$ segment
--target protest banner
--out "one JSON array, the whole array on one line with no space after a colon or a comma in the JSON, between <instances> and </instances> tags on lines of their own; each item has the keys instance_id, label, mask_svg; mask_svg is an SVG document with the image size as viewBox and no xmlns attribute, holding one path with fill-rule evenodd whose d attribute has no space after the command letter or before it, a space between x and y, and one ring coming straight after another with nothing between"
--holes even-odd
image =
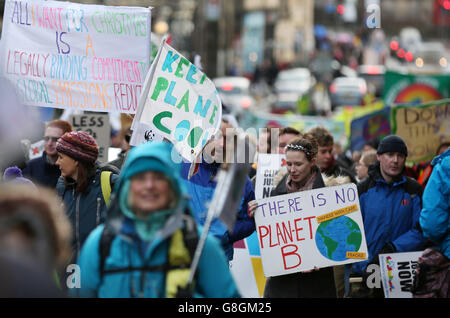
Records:
<instances>
[{"instance_id":1,"label":"protest banner","mask_svg":"<svg viewBox=\"0 0 450 318\"><path fill-rule=\"evenodd\" d=\"M385 74L385 81L383 93L383 98L386 106L390 106L393 104L422 104L450 97L450 75L423 75L403 74L388 70Z\"/></svg>"},{"instance_id":2,"label":"protest banner","mask_svg":"<svg viewBox=\"0 0 450 318\"><path fill-rule=\"evenodd\" d=\"M89 133L96 141L99 147L99 151L98 160L104 163L108 162L108 151L110 144L110 125L109 118L108 114L91 114L83 114L73 115L73 114L69 117L69 121L75 131L83 131Z\"/></svg>"},{"instance_id":3,"label":"protest banner","mask_svg":"<svg viewBox=\"0 0 450 318\"><path fill-rule=\"evenodd\" d=\"M142 90L142 84L149 66L150 58L150 8L94 5L55 1L21 0L6 0L3 20L2 45L0 52L0 70L15 86L20 94L25 105L79 110L88 111L134 113Z\"/></svg>"},{"instance_id":4,"label":"protest banner","mask_svg":"<svg viewBox=\"0 0 450 318\"><path fill-rule=\"evenodd\" d=\"M258 206L255 215L256 228L261 252L264 273L265 277L283 275L317 268L340 265L357 262L368 258L367 247L356 185L351 183L347 184L304 191L257 200Z\"/></svg>"},{"instance_id":5,"label":"protest banner","mask_svg":"<svg viewBox=\"0 0 450 318\"><path fill-rule=\"evenodd\" d=\"M133 146L137 146L146 142L157 141L161 141L164 139L163 138L160 134L156 133L156 128L151 125L141 123L137 123L134 129L133 129L130 141L130 145Z\"/></svg>"},{"instance_id":6,"label":"protest banner","mask_svg":"<svg viewBox=\"0 0 450 318\"><path fill-rule=\"evenodd\" d=\"M391 108L391 121L392 133L401 137L404 139L408 149L408 154L407 161L413 163L418 163L422 161L430 161L436 154L436 150L441 143L450 141L450 98L444 100L436 101L426 104L414 106L412 105L397 105Z\"/></svg>"},{"instance_id":7,"label":"protest banner","mask_svg":"<svg viewBox=\"0 0 450 318\"><path fill-rule=\"evenodd\" d=\"M333 120L337 122L342 122L345 127L345 134L348 138L347 143L350 139L351 131L351 124L354 119L362 117L371 114L380 110L384 108L385 104L381 101L378 101L373 103L362 106L343 106L338 109L335 113Z\"/></svg>"},{"instance_id":8,"label":"protest banner","mask_svg":"<svg viewBox=\"0 0 450 318\"><path fill-rule=\"evenodd\" d=\"M42 156L45 146L45 142L44 140L40 140L30 145L29 154L28 158L29 160L37 158Z\"/></svg>"},{"instance_id":9,"label":"protest banner","mask_svg":"<svg viewBox=\"0 0 450 318\"><path fill-rule=\"evenodd\" d=\"M390 134L391 130L390 123L390 108L387 107L380 110L358 118L352 119L350 126L350 148L352 152L356 150L360 151L367 142L373 139L377 138L380 140L385 136Z\"/></svg>"},{"instance_id":10,"label":"protest banner","mask_svg":"<svg viewBox=\"0 0 450 318\"><path fill-rule=\"evenodd\" d=\"M274 177L278 171L286 166L286 158L285 154L267 154L259 153L258 156L256 177L255 186L255 198L258 199L266 198L270 196L270 193L274 187Z\"/></svg>"},{"instance_id":11,"label":"protest banner","mask_svg":"<svg viewBox=\"0 0 450 318\"><path fill-rule=\"evenodd\" d=\"M411 290L415 273L415 268L418 267L418 258L422 255L423 251L419 252L396 253L388 254L380 254L379 259L382 283L385 298L412 298Z\"/></svg>"},{"instance_id":12,"label":"protest banner","mask_svg":"<svg viewBox=\"0 0 450 318\"><path fill-rule=\"evenodd\" d=\"M220 126L222 114L222 105L217 91L212 81L199 69L163 40L158 53L147 75L139 105L133 124L132 129L136 128L137 123L145 124L155 127L155 132L171 141L183 158L192 162L197 157L208 140L216 133Z\"/></svg>"}]
</instances>

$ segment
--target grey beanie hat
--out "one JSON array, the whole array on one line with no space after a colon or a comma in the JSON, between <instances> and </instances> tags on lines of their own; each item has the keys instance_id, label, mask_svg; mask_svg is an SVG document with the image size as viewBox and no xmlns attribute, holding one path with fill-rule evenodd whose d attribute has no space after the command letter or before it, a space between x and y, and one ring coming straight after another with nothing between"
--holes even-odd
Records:
<instances>
[{"instance_id":1,"label":"grey beanie hat","mask_svg":"<svg viewBox=\"0 0 450 318\"><path fill-rule=\"evenodd\" d=\"M402 138L398 136L394 135L389 135L385 137L380 141L377 151L377 154L382 154L388 152L398 152L403 154L408 157L408 153L406 144Z\"/></svg>"}]
</instances>

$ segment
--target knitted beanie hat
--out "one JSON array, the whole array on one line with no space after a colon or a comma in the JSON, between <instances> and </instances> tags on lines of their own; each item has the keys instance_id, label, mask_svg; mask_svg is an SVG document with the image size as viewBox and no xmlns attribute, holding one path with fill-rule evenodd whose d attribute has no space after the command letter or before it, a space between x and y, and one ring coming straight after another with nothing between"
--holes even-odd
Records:
<instances>
[{"instance_id":1,"label":"knitted beanie hat","mask_svg":"<svg viewBox=\"0 0 450 318\"><path fill-rule=\"evenodd\" d=\"M74 159L78 161L94 164L97 159L99 153L99 149L95 140L92 136L85 132L81 131L74 131L66 133L57 140L56 150L61 153L65 154Z\"/></svg>"},{"instance_id":2,"label":"knitted beanie hat","mask_svg":"<svg viewBox=\"0 0 450 318\"><path fill-rule=\"evenodd\" d=\"M380 141L377 151L377 154L382 154L388 152L398 152L403 154L408 157L408 153L406 144L401 137L394 135L389 135L385 137Z\"/></svg>"},{"instance_id":3,"label":"knitted beanie hat","mask_svg":"<svg viewBox=\"0 0 450 318\"><path fill-rule=\"evenodd\" d=\"M24 177L23 178L22 170L16 166L6 168L3 175L3 180L6 181L13 183L26 184L35 187L34 183L30 180Z\"/></svg>"}]
</instances>

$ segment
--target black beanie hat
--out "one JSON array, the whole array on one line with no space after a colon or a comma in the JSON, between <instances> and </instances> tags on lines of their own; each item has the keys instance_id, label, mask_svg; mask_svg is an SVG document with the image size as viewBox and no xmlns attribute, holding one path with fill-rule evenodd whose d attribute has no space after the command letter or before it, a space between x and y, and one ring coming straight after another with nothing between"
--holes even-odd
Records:
<instances>
[{"instance_id":1,"label":"black beanie hat","mask_svg":"<svg viewBox=\"0 0 450 318\"><path fill-rule=\"evenodd\" d=\"M407 148L407 147L404 141L401 137L394 135L389 135L385 137L380 141L377 151L377 154L382 154L388 152L398 152L403 154L406 156L408 155Z\"/></svg>"}]
</instances>

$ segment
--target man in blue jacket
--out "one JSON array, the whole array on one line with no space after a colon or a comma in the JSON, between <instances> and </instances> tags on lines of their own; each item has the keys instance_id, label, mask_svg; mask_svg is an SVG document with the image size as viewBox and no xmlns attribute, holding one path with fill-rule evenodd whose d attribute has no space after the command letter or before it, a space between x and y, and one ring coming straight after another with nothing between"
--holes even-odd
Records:
<instances>
[{"instance_id":1,"label":"man in blue jacket","mask_svg":"<svg viewBox=\"0 0 450 318\"><path fill-rule=\"evenodd\" d=\"M379 264L379 254L388 253L416 251L421 249L426 241L421 232L419 224L419 218L422 205L421 201L422 189L417 181L404 175L405 160L408 154L406 143L398 136L390 135L382 139L377 150L377 163L369 167L369 177L362 182L358 184L359 197L369 255L369 260L355 263L352 267L354 273L367 279L370 274L366 271L369 264ZM372 291L377 296L381 296L383 291ZM364 282L363 287L366 287Z\"/></svg>"},{"instance_id":2,"label":"man in blue jacket","mask_svg":"<svg viewBox=\"0 0 450 318\"><path fill-rule=\"evenodd\" d=\"M183 163L181 175L185 181L188 192L191 198L191 202L193 206L194 216L197 222L202 225L205 223L208 209L208 203L212 200L217 183L215 179L221 164L223 157L227 157L226 152L225 141L227 132L232 132L232 126L222 120L221 129L221 137L209 142L203 152L202 162L196 164L194 174L189 177L189 172L191 167L191 163ZM219 239L229 261L233 260L233 243L242 239L252 234L255 230L255 224L253 218L250 218L247 213L248 202L254 200L255 196L253 186L249 178L247 177L243 195L240 203L235 225L233 231L229 232L224 224L217 218L212 221L210 232Z\"/></svg>"}]
</instances>

